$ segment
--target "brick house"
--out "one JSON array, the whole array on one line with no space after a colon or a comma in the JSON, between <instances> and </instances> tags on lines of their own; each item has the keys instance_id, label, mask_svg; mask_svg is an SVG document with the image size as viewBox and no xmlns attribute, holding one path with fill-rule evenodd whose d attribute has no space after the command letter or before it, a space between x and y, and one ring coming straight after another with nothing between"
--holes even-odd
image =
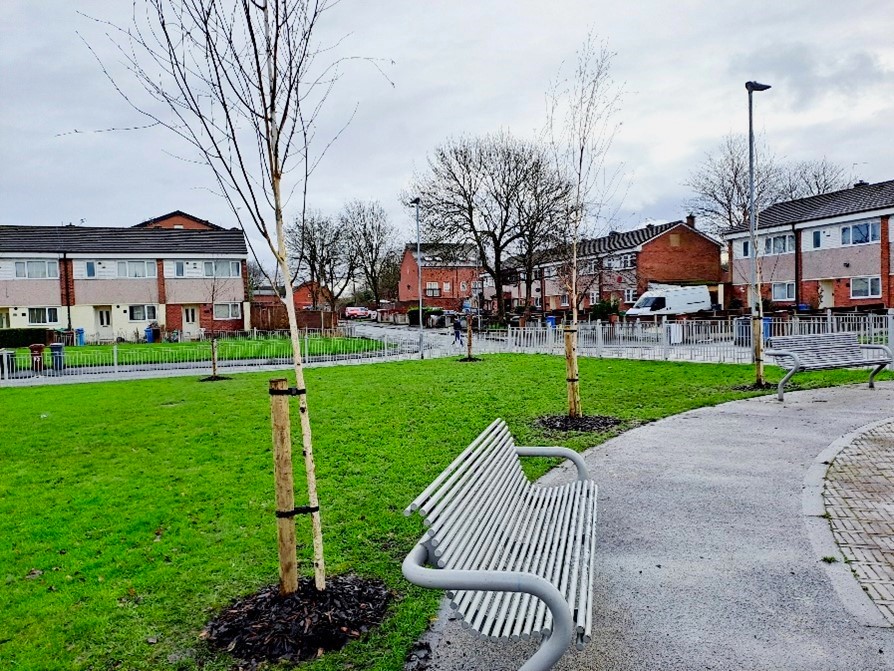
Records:
<instances>
[{"instance_id":1,"label":"brick house","mask_svg":"<svg viewBox=\"0 0 894 671\"><path fill-rule=\"evenodd\" d=\"M0 226L0 327L82 328L89 339L109 341L119 337L135 339L153 322L192 337L207 331L233 331L251 327L247 299L247 247L241 229L224 229L177 211L131 228L68 226Z\"/></svg>"},{"instance_id":2,"label":"brick house","mask_svg":"<svg viewBox=\"0 0 894 671\"><path fill-rule=\"evenodd\" d=\"M722 278L720 252L723 245L695 228L695 217L691 215L683 221L647 225L630 231L618 232L582 242L579 248L579 292L583 294L580 309L587 309L601 300L617 301L623 309L629 308L651 283L692 285L705 284L712 288L720 285ZM545 310L559 310L571 307L560 262L556 260L535 268L532 304ZM523 275L511 289L513 305L524 304L527 295Z\"/></svg>"},{"instance_id":3,"label":"brick house","mask_svg":"<svg viewBox=\"0 0 894 671\"><path fill-rule=\"evenodd\" d=\"M885 308L894 306L894 283L891 264L892 240L890 220L894 210L894 180L872 184L861 181L849 189L775 204L760 212L757 218L756 250L746 226L724 235L729 248L733 297L743 305L748 305L752 261L756 262L762 297L782 307L808 306L812 308Z\"/></svg>"},{"instance_id":4,"label":"brick house","mask_svg":"<svg viewBox=\"0 0 894 671\"><path fill-rule=\"evenodd\" d=\"M427 307L435 307L458 310L472 295L473 283L477 281L481 270L474 247L469 245L444 243L426 243L421 245L423 305ZM400 264L400 281L398 289L398 300L401 307L408 308L418 304L419 299L418 284L419 279L415 243L407 243Z\"/></svg>"}]
</instances>

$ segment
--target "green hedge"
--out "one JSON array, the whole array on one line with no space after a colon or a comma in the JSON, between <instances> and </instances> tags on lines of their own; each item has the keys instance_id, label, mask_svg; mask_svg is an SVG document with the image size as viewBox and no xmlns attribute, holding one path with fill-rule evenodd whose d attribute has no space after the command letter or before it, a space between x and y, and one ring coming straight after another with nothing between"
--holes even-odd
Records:
<instances>
[{"instance_id":1,"label":"green hedge","mask_svg":"<svg viewBox=\"0 0 894 671\"><path fill-rule=\"evenodd\" d=\"M46 345L50 343L52 331L42 328L9 328L5 329L0 329L0 349L13 349L22 347L26 347L32 344L42 344Z\"/></svg>"}]
</instances>

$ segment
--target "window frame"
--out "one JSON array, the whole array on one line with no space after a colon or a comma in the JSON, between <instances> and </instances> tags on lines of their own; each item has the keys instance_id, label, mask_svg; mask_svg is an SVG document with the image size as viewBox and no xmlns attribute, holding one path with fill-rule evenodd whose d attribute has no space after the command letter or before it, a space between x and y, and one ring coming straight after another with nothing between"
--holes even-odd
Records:
<instances>
[{"instance_id":1,"label":"window frame","mask_svg":"<svg viewBox=\"0 0 894 671\"><path fill-rule=\"evenodd\" d=\"M153 304L135 304L131 305L128 305L128 320L131 322L151 322L157 320L157 305ZM134 317L136 308L142 309L143 318ZM152 314L150 315L150 310Z\"/></svg>"},{"instance_id":2,"label":"window frame","mask_svg":"<svg viewBox=\"0 0 894 671\"><path fill-rule=\"evenodd\" d=\"M212 306L212 316L214 321L220 321L242 319L242 307L240 302L224 302L222 303L214 303ZM227 316L218 316L218 308L227 307Z\"/></svg>"},{"instance_id":3,"label":"window frame","mask_svg":"<svg viewBox=\"0 0 894 671\"><path fill-rule=\"evenodd\" d=\"M820 249L822 246L822 231L817 230L812 232L812 249Z\"/></svg>"},{"instance_id":4,"label":"window frame","mask_svg":"<svg viewBox=\"0 0 894 671\"><path fill-rule=\"evenodd\" d=\"M39 279L43 280L54 279L59 279L59 271L58 260L50 259L25 259L14 261L14 275L15 279ZM31 268L32 264L43 264L43 274L42 276L32 275Z\"/></svg>"},{"instance_id":5,"label":"window frame","mask_svg":"<svg viewBox=\"0 0 894 671\"><path fill-rule=\"evenodd\" d=\"M763 238L764 242L764 256L768 256L781 255L795 252L795 236L790 233L782 233L784 234L768 235Z\"/></svg>"},{"instance_id":6,"label":"window frame","mask_svg":"<svg viewBox=\"0 0 894 671\"><path fill-rule=\"evenodd\" d=\"M84 274L86 279L96 279L96 261L85 261L85 267Z\"/></svg>"},{"instance_id":7,"label":"window frame","mask_svg":"<svg viewBox=\"0 0 894 671\"><path fill-rule=\"evenodd\" d=\"M789 282L775 282L771 283L771 300L775 302L794 302L795 298L795 281ZM785 297L779 297L777 289L782 288L781 292Z\"/></svg>"},{"instance_id":8,"label":"window frame","mask_svg":"<svg viewBox=\"0 0 894 671\"><path fill-rule=\"evenodd\" d=\"M637 295L636 288L625 288L624 291L624 304L631 304L635 303L638 297Z\"/></svg>"},{"instance_id":9,"label":"window frame","mask_svg":"<svg viewBox=\"0 0 894 671\"><path fill-rule=\"evenodd\" d=\"M864 299L881 298L882 294L881 289L881 275L876 275L874 276L862 276L850 278L850 295L851 299ZM855 293L854 286L856 281L866 282L866 295L859 295ZM878 287L877 293L873 293L873 283Z\"/></svg>"},{"instance_id":10,"label":"window frame","mask_svg":"<svg viewBox=\"0 0 894 671\"><path fill-rule=\"evenodd\" d=\"M155 260L117 260L117 275L118 279L135 279L139 280L154 279L157 277L157 272ZM137 273L137 268L141 264L143 268L143 275L135 274L131 274L132 270ZM124 274L122 274L122 266L124 270Z\"/></svg>"},{"instance_id":11,"label":"window frame","mask_svg":"<svg viewBox=\"0 0 894 671\"><path fill-rule=\"evenodd\" d=\"M841 246L851 246L871 244L881 241L881 221L866 220L840 226L840 242ZM866 227L866 238L856 241L854 233L854 229L860 229Z\"/></svg>"},{"instance_id":12,"label":"window frame","mask_svg":"<svg viewBox=\"0 0 894 671\"><path fill-rule=\"evenodd\" d=\"M59 324L58 307L28 307L28 321L29 325L34 325ZM37 311L43 311L44 321L32 321L32 313ZM51 320L50 316L51 310L53 314L53 318Z\"/></svg>"},{"instance_id":13,"label":"window frame","mask_svg":"<svg viewBox=\"0 0 894 671\"><path fill-rule=\"evenodd\" d=\"M203 274L205 278L226 279L235 279L241 277L241 262L232 260L223 259L219 260L204 261L203 266ZM223 270L226 266L227 274L219 274L217 270Z\"/></svg>"},{"instance_id":14,"label":"window frame","mask_svg":"<svg viewBox=\"0 0 894 671\"><path fill-rule=\"evenodd\" d=\"M560 294L560 307L570 307L569 296L567 293L564 293Z\"/></svg>"}]
</instances>

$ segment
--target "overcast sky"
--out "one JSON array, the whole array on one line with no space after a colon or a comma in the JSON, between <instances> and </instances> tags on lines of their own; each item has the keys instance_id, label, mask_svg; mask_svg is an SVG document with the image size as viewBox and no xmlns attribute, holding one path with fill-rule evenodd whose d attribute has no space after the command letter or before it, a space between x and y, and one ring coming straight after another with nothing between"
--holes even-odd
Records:
<instances>
[{"instance_id":1,"label":"overcast sky","mask_svg":"<svg viewBox=\"0 0 894 671\"><path fill-rule=\"evenodd\" d=\"M795 160L826 157L844 166L851 177L872 182L894 179L894 38L894 6L878 0L809 0L763 1L643 0L625 3L561 0L533 2L525 0L345 0L327 17L326 36L345 36L342 53L381 58L390 83L371 66L359 62L347 69L325 111L334 128L357 108L353 121L326 157L310 186L312 205L334 213L347 198L379 199L409 240L413 223L397 198L433 148L451 136L507 130L531 138L544 123L545 90L591 29L617 53L612 73L626 88L612 160L623 164L630 184L623 206L622 228L634 227L648 218L671 221L686 215L687 175L728 132L747 132L747 95L743 83L751 78L774 85L771 90L755 95L756 126L777 155ZM237 225L224 202L211 193L208 169L172 157L189 153L167 131L91 132L146 123L116 94L85 45L86 39L104 59L116 60L102 28L76 11L126 24L131 3L122 1L3 0L0 6L0 220L1 224L127 226L178 209L227 227Z\"/></svg>"}]
</instances>

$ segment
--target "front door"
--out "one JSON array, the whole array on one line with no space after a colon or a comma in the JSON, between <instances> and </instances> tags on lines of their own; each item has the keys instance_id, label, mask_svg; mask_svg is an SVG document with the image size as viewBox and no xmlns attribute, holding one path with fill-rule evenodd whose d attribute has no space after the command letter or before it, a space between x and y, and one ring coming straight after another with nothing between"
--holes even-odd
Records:
<instances>
[{"instance_id":1,"label":"front door","mask_svg":"<svg viewBox=\"0 0 894 671\"><path fill-rule=\"evenodd\" d=\"M834 296L834 280L821 280L819 283L819 309L825 309L835 307Z\"/></svg>"},{"instance_id":2,"label":"front door","mask_svg":"<svg viewBox=\"0 0 894 671\"><path fill-rule=\"evenodd\" d=\"M103 341L110 341L114 340L114 336L111 323L111 306L97 306L95 309L95 326L98 340Z\"/></svg>"},{"instance_id":3,"label":"front door","mask_svg":"<svg viewBox=\"0 0 894 671\"><path fill-rule=\"evenodd\" d=\"M197 317L198 313L198 306L191 306L183 306L182 322L183 326L183 335L187 338L197 337L199 334L199 326Z\"/></svg>"},{"instance_id":4,"label":"front door","mask_svg":"<svg viewBox=\"0 0 894 671\"><path fill-rule=\"evenodd\" d=\"M6 328L10 328L10 323L9 312L8 308L0 308L0 329Z\"/></svg>"}]
</instances>

